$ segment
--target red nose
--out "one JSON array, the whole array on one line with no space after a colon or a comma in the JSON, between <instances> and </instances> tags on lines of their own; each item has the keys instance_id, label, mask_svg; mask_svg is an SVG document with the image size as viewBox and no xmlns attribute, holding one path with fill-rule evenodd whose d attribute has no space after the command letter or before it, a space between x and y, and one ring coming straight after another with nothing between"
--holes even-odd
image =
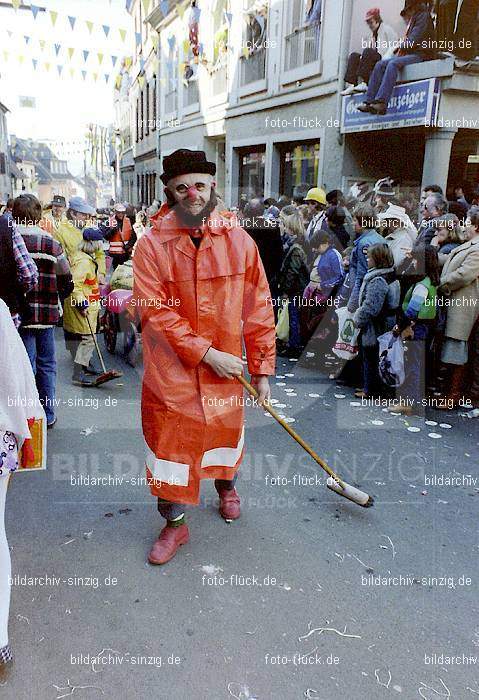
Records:
<instances>
[{"instance_id":1,"label":"red nose","mask_svg":"<svg viewBox=\"0 0 479 700\"><path fill-rule=\"evenodd\" d=\"M192 186L193 187L189 187L187 191L187 195L188 199L193 200L198 196L198 189L197 191L196 187Z\"/></svg>"}]
</instances>

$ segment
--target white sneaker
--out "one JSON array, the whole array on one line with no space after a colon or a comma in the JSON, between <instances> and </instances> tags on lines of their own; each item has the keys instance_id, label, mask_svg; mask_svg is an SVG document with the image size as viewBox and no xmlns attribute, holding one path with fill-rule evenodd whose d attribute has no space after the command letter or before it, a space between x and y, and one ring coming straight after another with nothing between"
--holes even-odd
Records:
<instances>
[{"instance_id":1,"label":"white sneaker","mask_svg":"<svg viewBox=\"0 0 479 700\"><path fill-rule=\"evenodd\" d=\"M353 86L353 91L354 93L358 93L367 92L368 88L368 86L364 81L356 86Z\"/></svg>"},{"instance_id":2,"label":"white sneaker","mask_svg":"<svg viewBox=\"0 0 479 700\"><path fill-rule=\"evenodd\" d=\"M344 89L341 93L342 96L347 96L353 94L355 91L355 87L354 85L350 85L348 88Z\"/></svg>"}]
</instances>

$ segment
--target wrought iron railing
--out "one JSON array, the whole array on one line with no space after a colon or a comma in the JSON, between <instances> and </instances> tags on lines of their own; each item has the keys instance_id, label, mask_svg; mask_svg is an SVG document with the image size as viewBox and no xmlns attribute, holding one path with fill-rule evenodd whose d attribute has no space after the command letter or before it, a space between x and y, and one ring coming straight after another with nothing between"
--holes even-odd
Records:
<instances>
[{"instance_id":1,"label":"wrought iron railing","mask_svg":"<svg viewBox=\"0 0 479 700\"><path fill-rule=\"evenodd\" d=\"M247 57L243 55L240 57L241 71L241 85L244 86L257 81L264 79L266 72L266 51L265 47L261 47Z\"/></svg>"},{"instance_id":2,"label":"wrought iron railing","mask_svg":"<svg viewBox=\"0 0 479 700\"><path fill-rule=\"evenodd\" d=\"M293 70L302 67L318 60L319 56L320 38L320 24L316 23L296 30L285 37L286 44L285 59L285 71Z\"/></svg>"}]
</instances>

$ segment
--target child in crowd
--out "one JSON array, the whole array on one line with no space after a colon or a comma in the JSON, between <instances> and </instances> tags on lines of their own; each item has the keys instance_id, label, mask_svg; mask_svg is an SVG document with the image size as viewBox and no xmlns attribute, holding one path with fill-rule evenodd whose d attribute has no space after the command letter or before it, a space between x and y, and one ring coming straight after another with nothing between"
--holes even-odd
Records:
<instances>
[{"instance_id":1,"label":"child in crowd","mask_svg":"<svg viewBox=\"0 0 479 700\"><path fill-rule=\"evenodd\" d=\"M431 338L434 332L437 309L436 298L440 277L437 249L430 245L426 245L422 251L416 251L413 255L413 259L420 255L425 271L424 277L409 288L403 302L399 321L394 330L395 334L402 333L403 338L411 341L408 345L405 382L399 390L399 395L408 401L400 401L399 405L390 408L406 415L417 414L424 415L424 402L426 395L426 362Z\"/></svg>"}]
</instances>

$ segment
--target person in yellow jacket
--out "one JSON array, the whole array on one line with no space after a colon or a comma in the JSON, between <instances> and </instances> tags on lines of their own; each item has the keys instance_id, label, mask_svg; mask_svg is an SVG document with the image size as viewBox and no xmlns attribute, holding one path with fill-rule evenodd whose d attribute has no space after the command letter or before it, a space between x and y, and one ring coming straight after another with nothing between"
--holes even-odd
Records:
<instances>
[{"instance_id":1,"label":"person in yellow jacket","mask_svg":"<svg viewBox=\"0 0 479 700\"><path fill-rule=\"evenodd\" d=\"M90 364L95 345L90 328L96 333L100 306L100 299L98 279L98 264L95 258L102 245L103 238L99 229L85 228L79 246L70 259L70 263L74 286L74 290L65 302L64 309L63 324L66 336L71 341L75 339L75 343L68 348L74 357L74 369L72 378L73 384L80 386L95 386L97 373Z\"/></svg>"},{"instance_id":2,"label":"person in yellow jacket","mask_svg":"<svg viewBox=\"0 0 479 700\"><path fill-rule=\"evenodd\" d=\"M71 265L72 265L72 258L77 254L79 246L83 239L82 232L91 220L96 214L95 209L89 205L83 198L74 196L70 200L67 212L53 232L53 236L60 242ZM106 273L105 253L101 244L93 255L94 259L98 266L98 279L100 284L104 284Z\"/></svg>"}]
</instances>

